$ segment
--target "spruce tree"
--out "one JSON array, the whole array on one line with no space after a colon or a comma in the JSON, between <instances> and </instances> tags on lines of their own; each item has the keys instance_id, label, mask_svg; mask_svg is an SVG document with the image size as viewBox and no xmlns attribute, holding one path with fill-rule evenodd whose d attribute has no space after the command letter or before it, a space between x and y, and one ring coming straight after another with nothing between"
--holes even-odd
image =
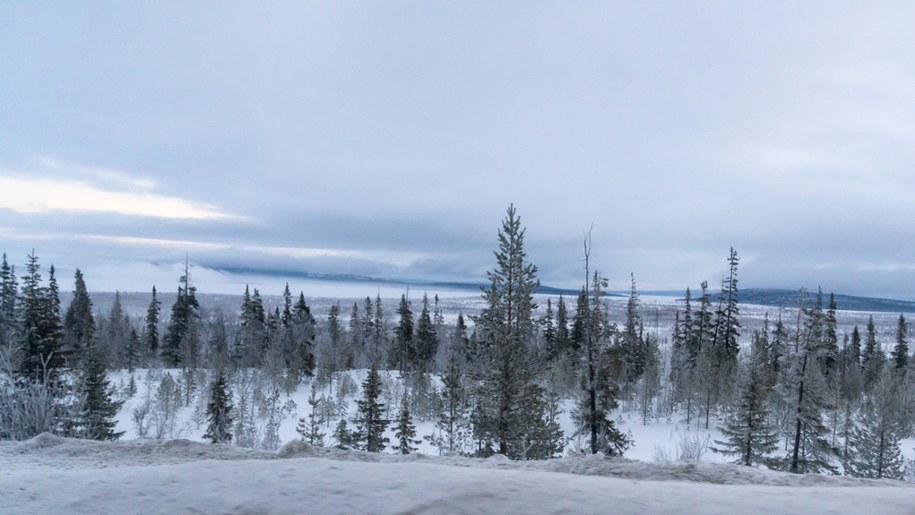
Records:
<instances>
[{"instance_id":1,"label":"spruce tree","mask_svg":"<svg viewBox=\"0 0 915 515\"><path fill-rule=\"evenodd\" d=\"M341 418L335 428L333 435L334 438L337 443L335 447L342 450L349 450L358 446L359 442L358 435L349 429L346 418Z\"/></svg>"},{"instance_id":2,"label":"spruce tree","mask_svg":"<svg viewBox=\"0 0 915 515\"><path fill-rule=\"evenodd\" d=\"M846 473L855 477L903 479L904 475L905 461L900 450L900 440L902 436L901 413L901 403L905 401L900 395L898 383L891 373L883 372L880 377L872 393L865 402L857 417L850 436L850 450L846 464Z\"/></svg>"},{"instance_id":3,"label":"spruce tree","mask_svg":"<svg viewBox=\"0 0 915 515\"><path fill-rule=\"evenodd\" d=\"M413 318L413 314L408 300L406 294L402 294L401 299L396 312L399 317L399 322L394 334L394 346L392 350L392 355L391 364L398 370L405 372L411 369L411 364L414 363L415 355Z\"/></svg>"},{"instance_id":4,"label":"spruce tree","mask_svg":"<svg viewBox=\"0 0 915 515\"><path fill-rule=\"evenodd\" d=\"M114 393L106 374L106 365L103 357L99 350L93 343L85 349L79 386L82 401L79 419L80 432L84 438L96 440L116 440L124 433L113 431L116 424L115 417L122 403L113 400Z\"/></svg>"},{"instance_id":5,"label":"spruce tree","mask_svg":"<svg viewBox=\"0 0 915 515\"><path fill-rule=\"evenodd\" d=\"M619 342L623 371L623 393L627 398L633 394L635 384L644 372L645 364L645 344L642 332L642 321L639 313L640 305L634 275L631 274L631 284L630 293L626 308L626 317L622 333Z\"/></svg>"},{"instance_id":6,"label":"spruce tree","mask_svg":"<svg viewBox=\"0 0 915 515\"><path fill-rule=\"evenodd\" d=\"M161 308L161 303L157 298L157 293L154 285L152 291L151 300L148 306L145 321L145 326L143 336L144 347L150 359L154 361L158 357L159 341L158 325Z\"/></svg>"},{"instance_id":7,"label":"spruce tree","mask_svg":"<svg viewBox=\"0 0 915 515\"><path fill-rule=\"evenodd\" d=\"M779 441L776 431L768 422L766 378L767 372L767 353L762 340L758 338L754 345L753 354L741 373L739 380L739 403L720 429L725 440L716 440L713 451L734 457L734 463L749 466L769 463L768 455L777 449Z\"/></svg>"},{"instance_id":8,"label":"spruce tree","mask_svg":"<svg viewBox=\"0 0 915 515\"><path fill-rule=\"evenodd\" d=\"M898 319L895 345L891 356L896 370L905 370L908 363L907 323L903 315L901 313Z\"/></svg>"},{"instance_id":9,"label":"spruce tree","mask_svg":"<svg viewBox=\"0 0 915 515\"><path fill-rule=\"evenodd\" d=\"M45 384L56 380L64 363L63 355L60 351L62 330L59 306L58 290L54 276L54 267L50 266L48 286L43 286L38 258L33 251L27 257L26 275L22 277L21 296L17 299L19 344L19 362L17 371L20 376Z\"/></svg>"},{"instance_id":10,"label":"spruce tree","mask_svg":"<svg viewBox=\"0 0 915 515\"><path fill-rule=\"evenodd\" d=\"M323 447L325 434L320 428L326 421L322 414L320 409L321 399L317 399L316 388L314 382L311 387L310 394L307 400L310 408L309 416L299 418L298 424L296 430L300 435L303 441L310 445Z\"/></svg>"},{"instance_id":11,"label":"spruce tree","mask_svg":"<svg viewBox=\"0 0 915 515\"><path fill-rule=\"evenodd\" d=\"M476 333L481 343L481 362L476 370L478 383L473 421L475 435L479 443L479 455L498 453L515 458L510 449L518 449L514 442L528 432L528 426L540 423L536 419L540 414L523 412L521 408L524 394L529 392L534 374L530 344L534 335L535 324L532 315L535 305L533 295L539 285L536 266L527 262L527 256L523 246L525 232L515 209L511 204L498 234L499 248L494 253L497 263L496 268L488 273L490 284L482 295L487 305L476 319Z\"/></svg>"},{"instance_id":12,"label":"spruce tree","mask_svg":"<svg viewBox=\"0 0 915 515\"><path fill-rule=\"evenodd\" d=\"M432 370L434 359L438 350L438 335L431 317L428 298L424 292L422 303L422 309L416 325L415 344L416 351L413 369L419 372L428 372Z\"/></svg>"},{"instance_id":13,"label":"spruce tree","mask_svg":"<svg viewBox=\"0 0 915 515\"><path fill-rule=\"evenodd\" d=\"M177 296L171 310L171 314L161 348L161 356L166 365L170 367L178 367L186 357L182 349L182 344L188 338L193 325L199 317L199 306L196 296L196 288L190 284L189 265L186 259L184 275L180 278Z\"/></svg>"},{"instance_id":14,"label":"spruce tree","mask_svg":"<svg viewBox=\"0 0 915 515\"><path fill-rule=\"evenodd\" d=\"M63 347L62 351L69 356L73 362L77 361L82 350L94 343L96 326L92 311L92 302L89 296L82 272L78 268L75 272L75 285L72 299L64 317L63 334Z\"/></svg>"},{"instance_id":15,"label":"spruce tree","mask_svg":"<svg viewBox=\"0 0 915 515\"><path fill-rule=\"evenodd\" d=\"M462 371L456 353L452 353L446 365L445 369L440 376L442 383L442 400L441 409L435 426L439 433L437 437L431 438L432 443L438 447L441 452L454 453L462 450L462 442L467 422L467 405L466 392L462 379Z\"/></svg>"},{"instance_id":16,"label":"spruce tree","mask_svg":"<svg viewBox=\"0 0 915 515\"><path fill-rule=\"evenodd\" d=\"M819 365L825 355L823 342L823 328L822 297L820 293L814 306L804 308L801 313L805 320L803 330L798 332L795 345L797 350L792 357L791 369L786 374L787 384L783 384L783 393L787 405L791 407L793 414L791 422L793 433L789 446L789 453L786 458L787 470L793 473L836 473L837 469L832 462L839 454L838 450L829 443L828 436L830 432L823 420L823 412L834 408L835 399L831 399L823 368Z\"/></svg>"},{"instance_id":17,"label":"spruce tree","mask_svg":"<svg viewBox=\"0 0 915 515\"><path fill-rule=\"evenodd\" d=\"M718 352L718 369L726 373L735 365L739 347L738 340L741 328L739 320L738 289L737 268L739 261L736 250L732 247L728 258L729 268L728 278L723 282L721 296L721 305L716 314L717 319L715 325L716 340L714 344Z\"/></svg>"},{"instance_id":18,"label":"spruce tree","mask_svg":"<svg viewBox=\"0 0 915 515\"><path fill-rule=\"evenodd\" d=\"M391 447L396 453L407 455L419 449L416 445L422 442L416 439L416 429L409 410L406 393L401 401L401 408L397 424L395 428L395 435L396 443Z\"/></svg>"},{"instance_id":19,"label":"spruce tree","mask_svg":"<svg viewBox=\"0 0 915 515\"><path fill-rule=\"evenodd\" d=\"M557 304L556 313L556 328L555 345L558 355L567 355L567 352L571 345L571 339L568 320L568 309L562 294L560 294Z\"/></svg>"},{"instance_id":20,"label":"spruce tree","mask_svg":"<svg viewBox=\"0 0 915 515\"><path fill-rule=\"evenodd\" d=\"M6 253L3 253L0 265L0 349L6 349L14 345L14 331L16 327L16 317L17 313L16 304L18 287L15 272L15 267L8 264Z\"/></svg>"},{"instance_id":21,"label":"spruce tree","mask_svg":"<svg viewBox=\"0 0 915 515\"><path fill-rule=\"evenodd\" d=\"M372 366L362 386L362 399L357 401L358 408L356 422L357 428L356 432L361 449L370 452L382 452L390 440L383 435L390 422L384 418L385 405L380 400L382 387L380 377L376 367Z\"/></svg>"},{"instance_id":22,"label":"spruce tree","mask_svg":"<svg viewBox=\"0 0 915 515\"><path fill-rule=\"evenodd\" d=\"M229 443L232 439L231 429L233 424L232 411L232 395L229 389L224 371L220 368L217 372L213 382L210 387L210 397L207 407L207 415L208 425L204 437L208 439L213 443Z\"/></svg>"}]
</instances>

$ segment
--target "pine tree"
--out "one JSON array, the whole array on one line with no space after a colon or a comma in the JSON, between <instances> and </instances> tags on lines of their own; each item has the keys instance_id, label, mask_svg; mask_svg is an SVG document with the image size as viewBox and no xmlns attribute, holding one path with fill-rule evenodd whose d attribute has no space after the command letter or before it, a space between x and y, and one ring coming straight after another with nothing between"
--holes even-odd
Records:
<instances>
[{"instance_id":1,"label":"pine tree","mask_svg":"<svg viewBox=\"0 0 915 515\"><path fill-rule=\"evenodd\" d=\"M186 342L194 324L199 317L198 311L199 305L195 295L197 287L191 286L189 272L189 264L186 259L185 266L185 273L180 279L177 297L171 311L171 315L161 347L161 356L166 365L170 367L179 367L185 357L182 351L182 342Z\"/></svg>"},{"instance_id":2,"label":"pine tree","mask_svg":"<svg viewBox=\"0 0 915 515\"><path fill-rule=\"evenodd\" d=\"M341 418L334 430L333 436L337 444L335 447L342 450L349 450L359 446L358 435L349 429L345 418Z\"/></svg>"},{"instance_id":3,"label":"pine tree","mask_svg":"<svg viewBox=\"0 0 915 515\"><path fill-rule=\"evenodd\" d=\"M6 253L2 254L2 264L0 264L0 349L6 349L15 343L14 333L16 326L16 320L17 311L16 304L18 287L15 272L15 267L8 264Z\"/></svg>"},{"instance_id":4,"label":"pine tree","mask_svg":"<svg viewBox=\"0 0 915 515\"><path fill-rule=\"evenodd\" d=\"M541 322L541 331L545 349L546 350L545 357L549 360L555 360L559 354L556 345L556 331L554 323L554 312L552 306L552 299L548 297L545 314Z\"/></svg>"},{"instance_id":5,"label":"pine tree","mask_svg":"<svg viewBox=\"0 0 915 515\"><path fill-rule=\"evenodd\" d=\"M92 302L88 293L82 272L78 268L75 273L75 286L70 304L66 312L64 320L63 352L73 361L77 361L81 351L94 343L96 328L95 322L92 312Z\"/></svg>"},{"instance_id":6,"label":"pine tree","mask_svg":"<svg viewBox=\"0 0 915 515\"><path fill-rule=\"evenodd\" d=\"M900 422L900 405L903 400L899 394L897 381L892 374L882 373L873 391L858 414L850 439L851 451L846 462L846 472L854 477L904 479L904 459L900 450L900 441L902 434Z\"/></svg>"},{"instance_id":7,"label":"pine tree","mask_svg":"<svg viewBox=\"0 0 915 515\"><path fill-rule=\"evenodd\" d=\"M320 409L321 399L317 399L316 387L313 382L307 401L310 407L310 411L307 417L300 417L298 423L296 430L304 441L310 445L324 447L324 441L325 433L321 431L321 427L326 421L322 414Z\"/></svg>"},{"instance_id":8,"label":"pine tree","mask_svg":"<svg viewBox=\"0 0 915 515\"><path fill-rule=\"evenodd\" d=\"M114 301L108 318L108 322L104 332L100 337L99 347L105 354L110 368L120 368L124 363L126 346L129 335L130 322L128 317L124 314L120 299L120 294L116 290Z\"/></svg>"},{"instance_id":9,"label":"pine tree","mask_svg":"<svg viewBox=\"0 0 915 515\"><path fill-rule=\"evenodd\" d=\"M330 358L329 362L321 365L331 372L337 371L340 367L341 352L345 337L345 332L340 320L340 307L339 303L335 303L331 307L329 311L327 323L327 328L330 350ZM345 366L352 367L352 360L349 360Z\"/></svg>"},{"instance_id":10,"label":"pine tree","mask_svg":"<svg viewBox=\"0 0 915 515\"><path fill-rule=\"evenodd\" d=\"M291 298L284 303L290 306L285 307L281 317L283 335L282 340L283 356L287 373L287 387L292 391L306 377L310 377L313 373L315 365L315 357L312 351L316 335L316 322L304 297L304 293L301 292L295 304L291 304ZM288 284L283 298L288 297Z\"/></svg>"},{"instance_id":11,"label":"pine tree","mask_svg":"<svg viewBox=\"0 0 915 515\"><path fill-rule=\"evenodd\" d=\"M560 294L557 304L556 315L556 328L555 345L558 355L565 355L572 344L568 321L568 310L562 294Z\"/></svg>"},{"instance_id":12,"label":"pine tree","mask_svg":"<svg viewBox=\"0 0 915 515\"><path fill-rule=\"evenodd\" d=\"M539 285L536 266L527 262L523 244L525 231L521 227L515 208L511 205L498 233L499 249L494 252L498 266L487 274L491 285L482 293L487 306L475 320L477 333L481 342L483 362L478 370L477 402L473 417L474 430L482 455L498 453L513 457L510 448L518 448L512 443L527 432L527 426L538 423L536 419L539 414L524 413L521 409L522 400L533 380L532 357L529 347L534 335L535 324L532 315L535 306L533 294Z\"/></svg>"},{"instance_id":13,"label":"pine tree","mask_svg":"<svg viewBox=\"0 0 915 515\"><path fill-rule=\"evenodd\" d=\"M433 362L438 350L438 336L430 314L428 297L424 292L422 303L422 309L416 326L415 343L416 353L413 365L413 369L420 372L429 372L433 367Z\"/></svg>"},{"instance_id":14,"label":"pine tree","mask_svg":"<svg viewBox=\"0 0 915 515\"><path fill-rule=\"evenodd\" d=\"M467 422L467 407L466 392L462 380L462 373L456 353L452 353L444 371L440 376L442 383L442 406L436 424L436 428L439 432L439 436L431 439L432 443L438 447L441 452L453 453L461 451L464 430Z\"/></svg>"},{"instance_id":15,"label":"pine tree","mask_svg":"<svg viewBox=\"0 0 915 515\"><path fill-rule=\"evenodd\" d=\"M579 308L586 323L582 326L583 340L580 350L582 354L581 383L583 392L571 417L577 426L576 435L585 435L589 437L590 451L593 455L599 452L613 456L621 456L631 444L629 438L617 429L610 413L618 406L618 389L611 370L621 361L620 353L621 345L611 349L608 340L611 331L605 330L605 322L602 313L602 289L608 282L595 270L591 284L591 289L583 288L585 294ZM590 271L590 257L591 241L589 235L584 244L585 272L587 281Z\"/></svg>"},{"instance_id":16,"label":"pine tree","mask_svg":"<svg viewBox=\"0 0 915 515\"><path fill-rule=\"evenodd\" d=\"M356 422L357 428L356 432L361 449L370 452L382 452L390 440L384 434L389 422L384 417L385 405L380 402L381 392L381 381L377 370L373 365L362 385L363 396L361 400L357 400L358 408Z\"/></svg>"},{"instance_id":17,"label":"pine tree","mask_svg":"<svg viewBox=\"0 0 915 515\"><path fill-rule=\"evenodd\" d=\"M210 387L210 399L207 405L207 412L208 426L203 438L209 439L213 443L229 443L232 439L231 429L233 424L232 411L232 395L229 389L224 371L220 368L217 372L214 380Z\"/></svg>"},{"instance_id":18,"label":"pine tree","mask_svg":"<svg viewBox=\"0 0 915 515\"><path fill-rule=\"evenodd\" d=\"M793 435L788 455L786 459L788 471L794 473L805 473L838 472L831 461L838 456L838 451L827 440L829 431L823 420L823 412L834 407L822 368L816 364L823 362L824 348L822 344L823 328L822 297L820 293L814 306L803 308L801 315L805 317L803 333L799 329L796 345L797 351L792 357L792 366L786 375L788 383L784 385L785 400L792 409L793 413L792 419Z\"/></svg>"},{"instance_id":19,"label":"pine tree","mask_svg":"<svg viewBox=\"0 0 915 515\"><path fill-rule=\"evenodd\" d=\"M161 310L161 303L157 298L156 288L153 285L151 300L147 309L143 339L146 349L151 360L155 360L157 358L159 346L159 335L158 330L159 318Z\"/></svg>"},{"instance_id":20,"label":"pine tree","mask_svg":"<svg viewBox=\"0 0 915 515\"><path fill-rule=\"evenodd\" d=\"M641 329L642 323L639 308L640 304L635 282L634 275L631 274L631 285L629 298L626 309L626 318L619 344L621 353L623 370L623 394L628 398L632 394L635 384L644 372L645 364L645 343Z\"/></svg>"},{"instance_id":21,"label":"pine tree","mask_svg":"<svg viewBox=\"0 0 915 515\"><path fill-rule=\"evenodd\" d=\"M769 463L768 455L777 449L779 441L776 431L768 422L766 379L767 369L767 355L764 343L760 338L754 344L753 354L740 376L739 382L740 402L728 418L726 424L720 429L725 438L714 442L719 446L712 449L716 452L735 457L734 463L748 466Z\"/></svg>"},{"instance_id":22,"label":"pine tree","mask_svg":"<svg viewBox=\"0 0 915 515\"><path fill-rule=\"evenodd\" d=\"M59 306L59 299L53 265L49 270L48 286L43 286L38 259L33 250L27 257L26 275L22 277L21 296L17 301L20 360L17 371L20 376L45 384L51 381L55 381L64 365L63 355L60 351L62 330Z\"/></svg>"},{"instance_id":23,"label":"pine tree","mask_svg":"<svg viewBox=\"0 0 915 515\"><path fill-rule=\"evenodd\" d=\"M392 450L400 454L409 454L419 449L415 446L422 442L416 439L416 429L414 424L408 406L407 397L405 394L401 403L401 408L395 432L396 443L392 446Z\"/></svg>"},{"instance_id":24,"label":"pine tree","mask_svg":"<svg viewBox=\"0 0 915 515\"><path fill-rule=\"evenodd\" d=\"M392 358L391 363L396 369L405 372L409 370L414 360L415 349L413 339L414 335L413 320L413 316L409 301L406 294L402 294L401 299L396 312L399 317L399 322L394 335L394 347L392 350Z\"/></svg>"},{"instance_id":25,"label":"pine tree","mask_svg":"<svg viewBox=\"0 0 915 515\"><path fill-rule=\"evenodd\" d=\"M892 354L892 360L896 369L899 370L905 370L908 363L907 323L903 315L900 314L897 325L896 338L896 342Z\"/></svg>"},{"instance_id":26,"label":"pine tree","mask_svg":"<svg viewBox=\"0 0 915 515\"><path fill-rule=\"evenodd\" d=\"M115 417L122 403L113 400L114 393L106 374L106 366L102 355L97 347L92 343L85 349L79 387L80 393L83 399L79 419L80 432L84 438L96 440L116 440L124 433L113 431L116 424Z\"/></svg>"},{"instance_id":27,"label":"pine tree","mask_svg":"<svg viewBox=\"0 0 915 515\"><path fill-rule=\"evenodd\" d=\"M130 373L132 373L138 363L141 352L140 346L141 348L140 338L135 328L131 327L129 333L124 351L124 364Z\"/></svg>"},{"instance_id":28,"label":"pine tree","mask_svg":"<svg viewBox=\"0 0 915 515\"><path fill-rule=\"evenodd\" d=\"M724 372L731 370L736 363L737 354L739 350L738 340L741 328L739 318L737 267L739 260L737 253L732 246L728 259L729 267L729 276L722 286L721 299L721 306L716 314L717 320L715 324L716 340L714 344L718 352L717 368Z\"/></svg>"}]
</instances>

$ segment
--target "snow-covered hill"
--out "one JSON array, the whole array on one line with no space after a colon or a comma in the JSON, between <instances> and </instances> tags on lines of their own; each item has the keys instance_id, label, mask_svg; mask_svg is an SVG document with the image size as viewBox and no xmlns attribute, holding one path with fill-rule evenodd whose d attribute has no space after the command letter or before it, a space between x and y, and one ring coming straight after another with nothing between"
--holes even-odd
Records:
<instances>
[{"instance_id":1,"label":"snow-covered hill","mask_svg":"<svg viewBox=\"0 0 915 515\"><path fill-rule=\"evenodd\" d=\"M722 513L911 514L915 505L915 487L900 482L863 480L812 475L800 476L722 464L653 464L595 456L573 457L541 462L512 462L500 456L487 459L382 455L308 447L300 443L288 444L276 453L181 440L102 442L67 439L45 434L25 442L0 442L0 496L3 513L280 513L641 513Z\"/></svg>"}]
</instances>

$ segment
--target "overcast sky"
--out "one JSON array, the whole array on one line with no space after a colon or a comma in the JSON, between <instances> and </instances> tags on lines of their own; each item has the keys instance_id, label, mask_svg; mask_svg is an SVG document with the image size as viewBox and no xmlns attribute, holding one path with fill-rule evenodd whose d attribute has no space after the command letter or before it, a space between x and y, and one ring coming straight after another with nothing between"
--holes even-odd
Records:
<instances>
[{"instance_id":1,"label":"overcast sky","mask_svg":"<svg viewBox=\"0 0 915 515\"><path fill-rule=\"evenodd\" d=\"M593 263L621 290L633 272L640 289L683 289L705 280L718 288L731 245L739 252L741 287L823 288L827 291L912 298L915 289L915 2L524 2L3 2L0 6L0 248L21 271L29 249L67 274L81 266L92 290L142 290L177 286L176 264L189 255L202 292L237 288L209 269L234 268L472 281L484 280L507 205L514 203L526 227L526 247L545 285L576 287L582 282L582 237L593 223Z\"/></svg>"}]
</instances>

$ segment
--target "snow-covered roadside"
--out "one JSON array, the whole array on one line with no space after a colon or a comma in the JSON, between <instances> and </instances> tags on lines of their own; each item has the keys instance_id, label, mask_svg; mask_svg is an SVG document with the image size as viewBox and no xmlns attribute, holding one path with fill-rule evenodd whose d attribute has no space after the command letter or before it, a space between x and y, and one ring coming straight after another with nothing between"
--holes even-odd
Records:
<instances>
[{"instance_id":1,"label":"snow-covered roadside","mask_svg":"<svg viewBox=\"0 0 915 515\"><path fill-rule=\"evenodd\" d=\"M911 514L915 503L915 487L899 482L793 475L720 464L656 464L591 457L572 457L542 462L511 462L500 456L484 460L452 457L374 455L289 444L279 454L185 441L88 442L43 435L24 443L0 443L0 496L3 513L581 513L858 513Z\"/></svg>"}]
</instances>

